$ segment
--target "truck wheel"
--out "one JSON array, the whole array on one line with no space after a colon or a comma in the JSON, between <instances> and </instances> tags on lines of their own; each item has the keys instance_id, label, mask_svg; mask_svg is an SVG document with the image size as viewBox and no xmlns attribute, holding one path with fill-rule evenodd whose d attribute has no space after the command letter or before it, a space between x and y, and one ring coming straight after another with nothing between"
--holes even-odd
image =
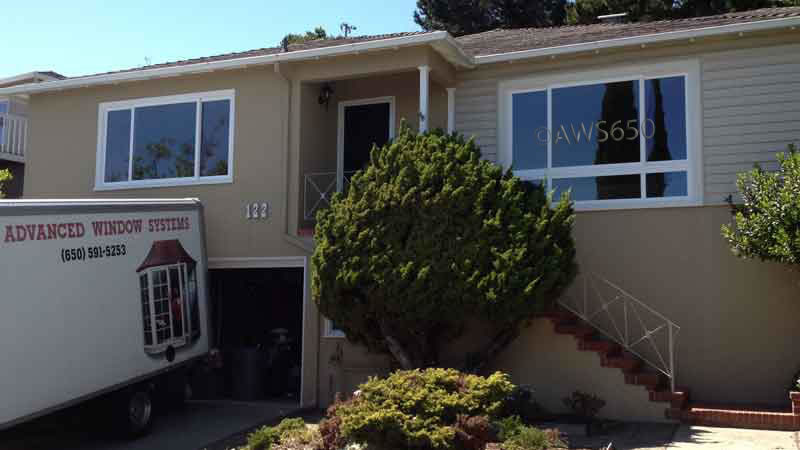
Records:
<instances>
[{"instance_id":1,"label":"truck wheel","mask_svg":"<svg viewBox=\"0 0 800 450\"><path fill-rule=\"evenodd\" d=\"M120 415L120 423L123 433L128 437L135 438L146 434L149 432L153 422L153 414L154 410L152 397L149 390L144 387L132 389L124 396L119 409Z\"/></svg>"}]
</instances>

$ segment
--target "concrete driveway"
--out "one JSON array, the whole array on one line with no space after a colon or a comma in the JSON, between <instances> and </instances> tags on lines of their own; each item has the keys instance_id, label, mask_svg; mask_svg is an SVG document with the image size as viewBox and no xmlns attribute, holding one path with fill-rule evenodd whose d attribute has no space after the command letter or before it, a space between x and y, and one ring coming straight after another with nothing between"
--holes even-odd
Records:
<instances>
[{"instance_id":1,"label":"concrete driveway","mask_svg":"<svg viewBox=\"0 0 800 450\"><path fill-rule=\"evenodd\" d=\"M263 423L270 422L281 416L293 414L300 410L295 402L261 402L253 403L218 401L190 401L183 409L158 416L151 433L144 437L131 441L121 440L91 431L87 424L70 424L66 426L63 414L41 419L36 424L0 434L0 450L41 450L57 448L64 449L85 450L200 450L210 444Z\"/></svg>"}]
</instances>

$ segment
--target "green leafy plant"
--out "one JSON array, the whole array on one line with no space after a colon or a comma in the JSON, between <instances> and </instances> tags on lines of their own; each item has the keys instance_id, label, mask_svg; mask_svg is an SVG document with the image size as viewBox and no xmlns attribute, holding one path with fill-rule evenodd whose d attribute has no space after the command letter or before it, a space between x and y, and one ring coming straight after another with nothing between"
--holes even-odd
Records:
<instances>
[{"instance_id":1,"label":"green leafy plant","mask_svg":"<svg viewBox=\"0 0 800 450\"><path fill-rule=\"evenodd\" d=\"M800 153L795 145L789 145L787 153L777 154L779 166L777 171L767 171L758 166L750 171L739 175L737 185L743 204L734 204L733 199L729 198L733 216L733 224L722 225L722 234L729 243L734 254L742 258L757 258L763 261L770 261L792 265L800 264Z\"/></svg>"},{"instance_id":2,"label":"green leafy plant","mask_svg":"<svg viewBox=\"0 0 800 450\"><path fill-rule=\"evenodd\" d=\"M328 423L325 430L321 430L323 442L354 443L366 444L369 448L390 449L406 448L425 449L473 449L485 444L490 436L490 421L496 420L503 407L503 403L513 389L513 385L505 374L498 373L485 377L462 373L456 370L435 368L422 370L397 371L385 378L372 378L360 386L358 394L346 402L341 402L330 409L325 421L336 421L335 429Z\"/></svg>"},{"instance_id":3,"label":"green leafy plant","mask_svg":"<svg viewBox=\"0 0 800 450\"><path fill-rule=\"evenodd\" d=\"M352 177L347 193L334 195L330 207L317 214L312 281L313 297L321 312L345 332L349 340L375 351L389 354L402 369L438 366L440 346L464 332L469 318L487 322L493 327L479 351L461 365L465 370L476 373L488 367L490 361L518 336L520 330L535 313L551 305L574 279L577 269L572 229L574 214L567 194L554 204L541 186L525 182L484 159L474 141L438 130L418 135L405 125L395 140L380 148L372 148L370 165Z\"/></svg>"},{"instance_id":4,"label":"green leafy plant","mask_svg":"<svg viewBox=\"0 0 800 450\"><path fill-rule=\"evenodd\" d=\"M566 447L565 443L561 441L557 430L544 430L529 426L524 425L517 428L514 434L508 437L502 444L502 450L546 450Z\"/></svg>"},{"instance_id":5,"label":"green leafy plant","mask_svg":"<svg viewBox=\"0 0 800 450\"><path fill-rule=\"evenodd\" d=\"M312 439L311 435L312 431L308 430L304 420L300 418L285 418L277 426L265 426L258 429L250 434L247 439L248 450L270 450L274 445L288 441L295 440L308 441Z\"/></svg>"},{"instance_id":6,"label":"green leafy plant","mask_svg":"<svg viewBox=\"0 0 800 450\"><path fill-rule=\"evenodd\" d=\"M519 416L514 415L506 417L497 420L492 424L496 432L498 440L502 442L505 441L517 433L518 429L524 426Z\"/></svg>"},{"instance_id":7,"label":"green leafy plant","mask_svg":"<svg viewBox=\"0 0 800 450\"><path fill-rule=\"evenodd\" d=\"M5 169L1 169L3 170L0 170L0 199L4 198L4 184L9 181L10 181L14 178L13 177L9 170Z\"/></svg>"}]
</instances>

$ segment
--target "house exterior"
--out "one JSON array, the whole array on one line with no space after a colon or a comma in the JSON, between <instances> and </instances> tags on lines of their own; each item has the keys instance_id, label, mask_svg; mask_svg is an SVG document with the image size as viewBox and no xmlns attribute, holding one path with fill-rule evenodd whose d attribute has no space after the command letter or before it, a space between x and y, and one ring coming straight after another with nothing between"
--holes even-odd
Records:
<instances>
[{"instance_id":1,"label":"house exterior","mask_svg":"<svg viewBox=\"0 0 800 450\"><path fill-rule=\"evenodd\" d=\"M800 365L796 348L800 333L796 274L783 266L735 259L720 235L720 226L731 218L724 198L735 193L735 175L758 163L770 167L777 153L800 137L800 8L779 8L663 22L494 31L455 38L444 32L407 33L320 41L184 61L103 74L0 88L0 96L27 96L30 120L24 191L27 198L82 197L199 197L205 205L210 269L214 271L295 268L303 269L300 403L304 406L327 405L337 391L349 391L367 376L390 370L388 361L351 344L316 309L310 297L309 257L313 250L313 215L336 190L346 188L349 173L363 166L370 143L390 140L403 120L419 131L439 127L474 137L485 158L559 193L571 189L577 212L575 231L581 275L561 303L643 359L646 372L590 351L602 345L575 338L581 329L553 326L550 319L538 319L498 359L496 368L508 371L517 383L533 385L542 404L554 410L563 408L560 399L577 389L595 393L608 401L604 412L608 417L663 421L673 392L688 388L692 402L787 406L786 385ZM475 346L467 335L449 350L454 359ZM667 381L657 391L651 376Z\"/></svg>"},{"instance_id":2,"label":"house exterior","mask_svg":"<svg viewBox=\"0 0 800 450\"><path fill-rule=\"evenodd\" d=\"M8 169L14 177L12 181L6 184L6 196L12 198L21 197L24 178L24 171L25 153L27 145L27 96L6 96L0 95L0 170ZM50 71L43 72L31 72L5 78L0 78L0 88L10 87L25 84L62 79L63 75Z\"/></svg>"}]
</instances>

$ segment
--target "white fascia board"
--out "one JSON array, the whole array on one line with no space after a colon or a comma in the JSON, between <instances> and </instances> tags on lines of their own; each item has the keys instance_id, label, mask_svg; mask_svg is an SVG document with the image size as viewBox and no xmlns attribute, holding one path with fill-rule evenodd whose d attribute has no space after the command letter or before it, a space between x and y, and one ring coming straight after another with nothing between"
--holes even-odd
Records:
<instances>
[{"instance_id":1,"label":"white fascia board","mask_svg":"<svg viewBox=\"0 0 800 450\"><path fill-rule=\"evenodd\" d=\"M800 26L800 17L773 19L747 23L726 25L660 33L655 34L582 43L536 49L479 56L474 58L475 64L487 64L546 56L550 56L592 51L611 48L665 42L686 39L708 37L734 33L744 33Z\"/></svg>"},{"instance_id":2,"label":"white fascia board","mask_svg":"<svg viewBox=\"0 0 800 450\"><path fill-rule=\"evenodd\" d=\"M0 95L7 94L27 94L85 87L101 84L109 84L213 71L304 60L400 47L431 44L441 41L447 41L449 34L443 30L430 33L339 45L314 49L264 55L159 68L136 70L114 73L29 84L4 88L0 88Z\"/></svg>"}]
</instances>

